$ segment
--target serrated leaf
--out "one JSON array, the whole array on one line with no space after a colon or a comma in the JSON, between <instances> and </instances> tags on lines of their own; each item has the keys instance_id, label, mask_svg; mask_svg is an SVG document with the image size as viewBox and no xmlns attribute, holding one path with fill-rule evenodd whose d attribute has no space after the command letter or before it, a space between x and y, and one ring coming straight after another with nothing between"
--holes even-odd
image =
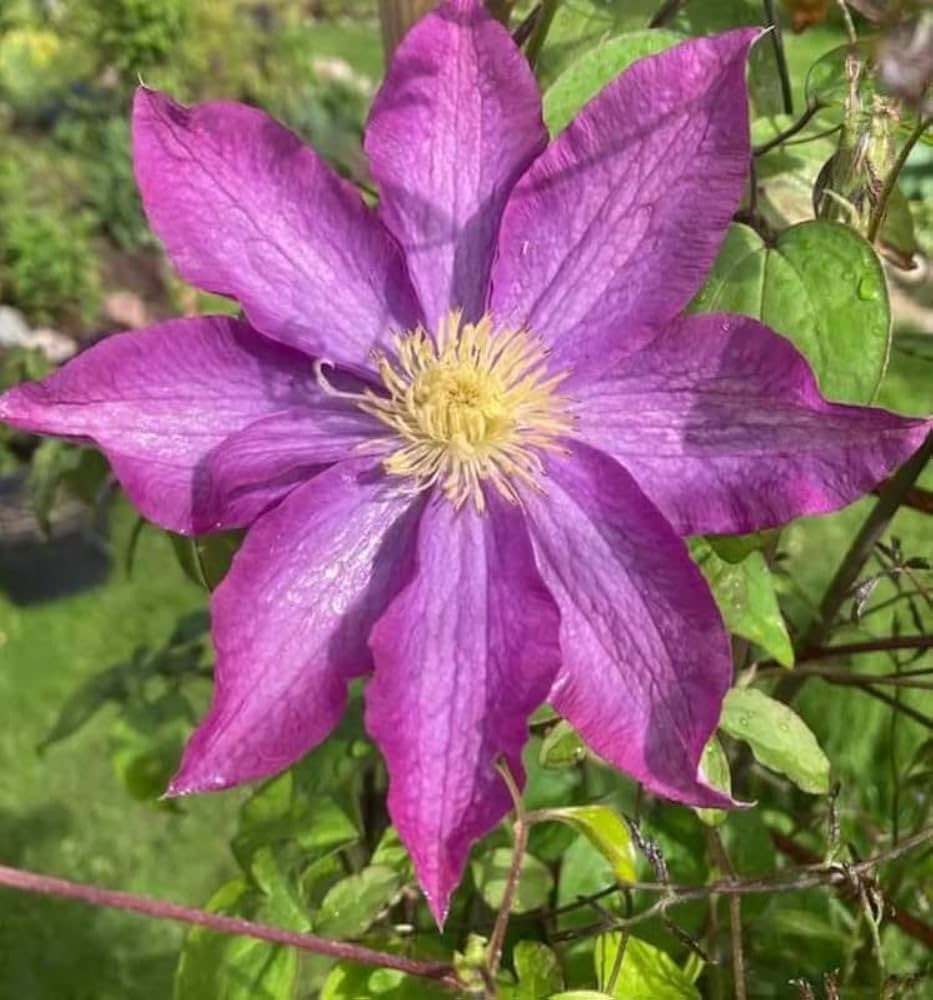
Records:
<instances>
[{"instance_id":1,"label":"serrated leaf","mask_svg":"<svg viewBox=\"0 0 933 1000\"><path fill-rule=\"evenodd\" d=\"M298 959L295 950L255 939L219 934L201 927L194 927L187 936L175 975L174 1000L284 1000L295 998L298 982ZM236 879L224 885L209 901L206 908L211 912L242 916L252 916L258 904L259 894L250 889L244 879Z\"/></svg>"},{"instance_id":2,"label":"serrated leaf","mask_svg":"<svg viewBox=\"0 0 933 1000\"><path fill-rule=\"evenodd\" d=\"M586 758L586 749L585 745L571 725L567 721L561 720L547 732L542 741L539 756L539 761L542 766L549 769L561 769L577 765Z\"/></svg>"},{"instance_id":3,"label":"serrated leaf","mask_svg":"<svg viewBox=\"0 0 933 1000\"><path fill-rule=\"evenodd\" d=\"M581 832L606 859L612 867L613 873L619 882L634 882L638 880L635 865L636 855L629 828L621 816L609 806L595 805L545 810L542 816L568 824Z\"/></svg>"},{"instance_id":4,"label":"serrated leaf","mask_svg":"<svg viewBox=\"0 0 933 1000\"><path fill-rule=\"evenodd\" d=\"M403 879L391 868L379 865L369 865L361 871L338 882L327 892L314 919L315 932L333 938L355 938L361 936L381 914L396 898L403 884Z\"/></svg>"},{"instance_id":5,"label":"serrated leaf","mask_svg":"<svg viewBox=\"0 0 933 1000\"><path fill-rule=\"evenodd\" d=\"M472 863L473 877L483 899L491 909L498 910L502 903L506 885L514 854L510 848L495 848ZM520 914L543 908L546 904L553 886L553 879L548 868L534 857L526 853L522 858L519 883L511 908L512 913Z\"/></svg>"},{"instance_id":6,"label":"serrated leaf","mask_svg":"<svg viewBox=\"0 0 933 1000\"><path fill-rule=\"evenodd\" d=\"M778 602L772 575L761 552L755 550L739 563L729 563L719 557L705 539L692 539L690 545L691 554L709 583L725 623L730 632L745 638L763 648L782 665L789 667L794 663L793 647Z\"/></svg>"},{"instance_id":7,"label":"serrated leaf","mask_svg":"<svg viewBox=\"0 0 933 1000\"><path fill-rule=\"evenodd\" d=\"M885 371L890 346L891 324L887 288L882 267L871 246L850 228L837 222L809 221L785 229L770 249L749 226L732 225L712 270L689 310L696 312L730 312L752 316L791 340L809 361L826 396L847 402L864 403L873 400Z\"/></svg>"},{"instance_id":8,"label":"serrated leaf","mask_svg":"<svg viewBox=\"0 0 933 1000\"><path fill-rule=\"evenodd\" d=\"M543 94L543 111L545 123L552 136L563 130L582 107L606 85L639 59L662 51L684 40L686 36L679 33L662 29L646 30L619 34L588 50L586 54L566 68Z\"/></svg>"},{"instance_id":9,"label":"serrated leaf","mask_svg":"<svg viewBox=\"0 0 933 1000\"><path fill-rule=\"evenodd\" d=\"M714 788L731 796L731 774L728 759L718 737L714 735L709 741L704 749L700 764L700 770L708 784ZM695 811L699 819L706 825L716 827L721 825L726 819L728 814L725 810L715 809L696 808Z\"/></svg>"},{"instance_id":10,"label":"serrated leaf","mask_svg":"<svg viewBox=\"0 0 933 1000\"><path fill-rule=\"evenodd\" d=\"M608 995L619 1000L699 1000L700 994L687 976L665 952L638 938L614 933L602 935L597 938L594 957L598 983L603 990L612 990ZM623 944L625 950L614 983L610 983L618 958L618 953Z\"/></svg>"},{"instance_id":11,"label":"serrated leaf","mask_svg":"<svg viewBox=\"0 0 933 1000\"><path fill-rule=\"evenodd\" d=\"M734 738L746 742L750 747L756 759L764 766L785 775L804 791L816 794L826 794L829 790L830 764L809 727L789 707L758 690L750 688L732 688L725 698L720 728Z\"/></svg>"}]
</instances>

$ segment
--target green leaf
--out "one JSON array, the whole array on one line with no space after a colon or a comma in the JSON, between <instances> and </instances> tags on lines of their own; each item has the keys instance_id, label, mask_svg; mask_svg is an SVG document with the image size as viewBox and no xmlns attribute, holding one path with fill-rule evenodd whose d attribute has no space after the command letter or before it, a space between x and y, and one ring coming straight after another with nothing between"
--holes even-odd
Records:
<instances>
[{"instance_id":1,"label":"green leaf","mask_svg":"<svg viewBox=\"0 0 933 1000\"><path fill-rule=\"evenodd\" d=\"M755 550L740 563L732 564L720 559L705 539L693 539L690 543L691 553L709 583L726 625L729 631L759 645L784 666L791 667L794 662L793 648L778 603L773 578L761 552Z\"/></svg>"},{"instance_id":2,"label":"green leaf","mask_svg":"<svg viewBox=\"0 0 933 1000\"><path fill-rule=\"evenodd\" d=\"M826 794L829 790L830 764L809 727L790 708L760 691L750 688L734 688L726 695L720 725L721 729L734 738L744 741L750 746L755 757L763 766L785 775L804 791L816 794Z\"/></svg>"},{"instance_id":3,"label":"green leaf","mask_svg":"<svg viewBox=\"0 0 933 1000\"><path fill-rule=\"evenodd\" d=\"M727 794L731 794L731 775L728 759L718 737L714 735L709 741L704 749L700 764L700 769L707 782L714 788ZM729 814L724 810L715 809L695 808L698 817L706 825L716 827L724 823Z\"/></svg>"},{"instance_id":4,"label":"green leaf","mask_svg":"<svg viewBox=\"0 0 933 1000\"><path fill-rule=\"evenodd\" d=\"M563 987L563 980L558 959L554 952L543 943L534 941L520 941L515 946L513 952L513 963L519 982L512 992L512 1000L546 1000Z\"/></svg>"},{"instance_id":5,"label":"green leaf","mask_svg":"<svg viewBox=\"0 0 933 1000\"><path fill-rule=\"evenodd\" d=\"M43 439L33 453L30 464L27 485L32 507L38 522L43 532L47 534L51 531L51 515L59 496L59 492L67 476L78 468L82 455L82 451L69 442L52 439Z\"/></svg>"},{"instance_id":6,"label":"green leaf","mask_svg":"<svg viewBox=\"0 0 933 1000\"><path fill-rule=\"evenodd\" d=\"M706 540L717 556L729 563L740 563L750 554L761 549L774 532L763 531L750 534L740 535L708 535L704 536Z\"/></svg>"},{"instance_id":7,"label":"green leaf","mask_svg":"<svg viewBox=\"0 0 933 1000\"><path fill-rule=\"evenodd\" d=\"M295 998L298 982L298 959L295 950L249 938L221 934L196 926L187 935L175 977L174 1000L284 1000ZM243 879L236 879L223 886L206 905L210 912L246 916L252 915L257 904L257 894L251 891Z\"/></svg>"},{"instance_id":8,"label":"green leaf","mask_svg":"<svg viewBox=\"0 0 933 1000\"><path fill-rule=\"evenodd\" d=\"M565 721L561 720L547 732L543 739L540 749L539 761L542 766L549 769L560 769L574 766L582 762L586 756L586 746L571 725Z\"/></svg>"},{"instance_id":9,"label":"green leaf","mask_svg":"<svg viewBox=\"0 0 933 1000\"><path fill-rule=\"evenodd\" d=\"M50 745L70 737L88 722L109 701L119 702L125 700L129 693L132 668L130 664L120 663L90 677L71 694L61 707L55 722L50 730L36 748L43 753ZM142 650L137 650L136 656L142 656Z\"/></svg>"},{"instance_id":10,"label":"green leaf","mask_svg":"<svg viewBox=\"0 0 933 1000\"><path fill-rule=\"evenodd\" d=\"M575 0L559 3L542 52L537 64L537 74L545 88L569 65L585 53L599 47L621 32L646 27L656 8L656 0Z\"/></svg>"},{"instance_id":11,"label":"green leaf","mask_svg":"<svg viewBox=\"0 0 933 1000\"><path fill-rule=\"evenodd\" d=\"M450 1000L451 992L425 979L409 976L397 971L388 969L374 969L341 961L329 974L320 994L320 1000L416 1000Z\"/></svg>"},{"instance_id":12,"label":"green leaf","mask_svg":"<svg viewBox=\"0 0 933 1000\"><path fill-rule=\"evenodd\" d=\"M205 589L211 591L217 586L226 574L243 537L243 532L234 531L201 536L196 539L172 533L168 533L179 564L187 576L194 582Z\"/></svg>"},{"instance_id":13,"label":"green leaf","mask_svg":"<svg viewBox=\"0 0 933 1000\"><path fill-rule=\"evenodd\" d=\"M613 1000L613 998L608 994L592 990L573 990L552 995L551 1000Z\"/></svg>"},{"instance_id":14,"label":"green leaf","mask_svg":"<svg viewBox=\"0 0 933 1000\"><path fill-rule=\"evenodd\" d=\"M490 908L497 910L501 906L513 857L511 848L496 848L471 863L475 882L484 900ZM545 906L553 886L553 879L547 867L534 857L526 853L521 862L519 883L511 908L512 913L526 913Z\"/></svg>"},{"instance_id":15,"label":"green leaf","mask_svg":"<svg viewBox=\"0 0 933 1000\"><path fill-rule=\"evenodd\" d=\"M594 957L598 982L601 989L612 989L609 995L620 1000L699 1000L700 994L687 976L666 953L638 938L614 933L602 935L597 939ZM625 951L613 985L609 984L618 959L618 953L624 942Z\"/></svg>"},{"instance_id":16,"label":"green leaf","mask_svg":"<svg viewBox=\"0 0 933 1000\"><path fill-rule=\"evenodd\" d=\"M384 866L396 871L406 882L413 877L413 866L410 856L402 843L395 827L391 826L385 830L370 859L371 864Z\"/></svg>"},{"instance_id":17,"label":"green leaf","mask_svg":"<svg viewBox=\"0 0 933 1000\"><path fill-rule=\"evenodd\" d=\"M694 312L733 312L755 317L792 341L806 357L816 374L823 392L831 398L858 403L870 402L877 392L886 367L890 345L891 319L884 273L872 247L850 228L837 222L813 221L798 224L784 231L770 249L749 226L732 225L708 279L689 309Z\"/></svg>"},{"instance_id":18,"label":"green leaf","mask_svg":"<svg viewBox=\"0 0 933 1000\"><path fill-rule=\"evenodd\" d=\"M326 893L314 921L315 932L328 937L339 938L355 938L361 936L381 914L397 897L403 885L403 879L391 868L379 865L369 865L361 871L338 882Z\"/></svg>"},{"instance_id":19,"label":"green leaf","mask_svg":"<svg viewBox=\"0 0 933 1000\"><path fill-rule=\"evenodd\" d=\"M311 853L330 850L355 841L360 834L343 804L337 801L335 785L345 779L352 771L354 766L348 741L334 734L297 765L260 786L242 807L238 832L233 842L233 850L240 864L248 870L253 852L262 845L289 845Z\"/></svg>"},{"instance_id":20,"label":"green leaf","mask_svg":"<svg viewBox=\"0 0 933 1000\"><path fill-rule=\"evenodd\" d=\"M279 857L271 847L261 847L253 856L250 868L250 872L254 880L264 894L263 909L268 912L271 923L297 931L308 931L311 927L311 922L305 907L301 901L297 887L289 877Z\"/></svg>"},{"instance_id":21,"label":"green leaf","mask_svg":"<svg viewBox=\"0 0 933 1000\"><path fill-rule=\"evenodd\" d=\"M600 805L547 809L542 815L547 818L568 824L584 834L609 863L618 882L634 882L638 880L635 865L636 855L629 828L620 815L611 807Z\"/></svg>"},{"instance_id":22,"label":"green leaf","mask_svg":"<svg viewBox=\"0 0 933 1000\"><path fill-rule=\"evenodd\" d=\"M111 761L115 772L132 798L141 801L156 800L163 794L178 766L185 740L189 734L193 714L191 705L179 691L170 689L159 697L133 705L113 722L110 731Z\"/></svg>"},{"instance_id":23,"label":"green leaf","mask_svg":"<svg viewBox=\"0 0 933 1000\"><path fill-rule=\"evenodd\" d=\"M551 135L555 135L567 126L579 110L607 84L640 58L660 52L684 40L685 36L676 32L660 29L635 31L618 35L592 48L560 74L543 95L543 108L544 120Z\"/></svg>"}]
</instances>

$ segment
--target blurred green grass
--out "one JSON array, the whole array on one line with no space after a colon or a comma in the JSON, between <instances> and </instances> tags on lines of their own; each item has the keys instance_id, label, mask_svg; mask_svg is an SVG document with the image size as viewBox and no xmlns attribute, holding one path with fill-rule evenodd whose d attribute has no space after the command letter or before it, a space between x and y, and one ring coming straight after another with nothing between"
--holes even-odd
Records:
<instances>
[{"instance_id":1,"label":"blurred green grass","mask_svg":"<svg viewBox=\"0 0 933 1000\"><path fill-rule=\"evenodd\" d=\"M126 576L119 559L135 517L121 501L112 518L112 544L115 566L104 584L63 600L19 608L0 595L0 701L3 723L0 729L0 862L192 904L202 904L232 867L226 846L239 797L237 793L186 800L181 814L131 800L111 768L106 731L115 711L108 707L74 736L40 756L35 748L47 733L66 697L85 679L129 655L138 644L162 644L181 615L203 605L203 594L180 573L166 537L151 531L142 534L131 580ZM182 930L174 925L0 889L0 996L5 1000L139 1000L168 996Z\"/></svg>"}]
</instances>

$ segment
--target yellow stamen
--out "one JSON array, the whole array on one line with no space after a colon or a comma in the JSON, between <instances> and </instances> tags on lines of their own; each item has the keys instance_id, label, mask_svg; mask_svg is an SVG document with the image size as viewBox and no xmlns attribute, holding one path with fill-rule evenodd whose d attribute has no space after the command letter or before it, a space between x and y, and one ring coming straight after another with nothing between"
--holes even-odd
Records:
<instances>
[{"instance_id":1,"label":"yellow stamen","mask_svg":"<svg viewBox=\"0 0 933 1000\"><path fill-rule=\"evenodd\" d=\"M388 395L367 391L359 398L359 407L386 424L397 447L382 461L389 474L406 478L415 492L438 485L457 508L470 500L481 513L485 508L484 485L491 484L507 501L518 502L518 485L536 488L543 469L540 452L559 448L558 440L573 424L565 400L554 391L568 373L549 374L546 363L547 351L525 331L494 330L488 315L475 323L463 323L460 311L453 311L440 322L435 339L420 328L394 339L396 358L378 357L378 368Z\"/></svg>"}]
</instances>

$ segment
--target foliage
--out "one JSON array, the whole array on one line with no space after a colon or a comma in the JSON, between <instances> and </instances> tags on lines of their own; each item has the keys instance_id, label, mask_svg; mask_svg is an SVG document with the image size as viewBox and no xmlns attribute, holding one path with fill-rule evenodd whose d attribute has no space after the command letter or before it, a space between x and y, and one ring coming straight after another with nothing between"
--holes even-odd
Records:
<instances>
[{"instance_id":1,"label":"foliage","mask_svg":"<svg viewBox=\"0 0 933 1000\"><path fill-rule=\"evenodd\" d=\"M786 997L789 983L839 982L843 997L923 995L924 946L893 911L917 917L920 886L933 875L930 853L893 859L877 876L889 909L874 907L874 881L829 877L929 825L933 811L929 709L920 690L890 683L890 675L929 669L929 651L879 650L845 660L825 658L805 642L833 575L873 502L868 499L838 514L750 537L691 539L691 553L712 587L735 647L736 681L702 765L707 781L750 807L737 811L691 809L644 797L631 780L607 768L550 709L537 714L525 757L527 842L518 859L519 881L494 989L509 1000L722 996L734 977L727 902L701 897L627 926L674 887L724 880L785 879L802 864L832 863L823 886L745 896L740 909L750 997ZM36 789L51 775L55 800L86 801L89 817L103 828L12 858L165 894L197 893L207 909L427 961L444 961L485 990L489 943L513 865L514 831L503 826L478 845L443 932L433 924L387 814L385 768L364 729L359 689L339 730L290 770L243 793L226 793L206 805L167 804L158 800L209 693L208 592L222 580L240 536L220 535L193 542L135 526L120 505L113 571L102 589L38 609L0 604L0 648L13 706L30 706L23 727L45 755L38 764L11 735L2 743L7 773L28 775L31 787L3 790L3 810L50 807ZM304 5L167 0L77 0L57 6L20 2L0 10L0 97L13 119L0 160L0 295L37 322L89 327L100 317L99 242L111 256L152 250L132 181L126 109L137 72L191 100L224 94L261 104L307 136L352 180L366 177L357 142L381 65L374 20L343 4L324 4L326 18L308 18ZM762 39L751 66L756 184L692 309L754 315L783 333L807 356L830 397L918 412L928 406L933 357L927 338L892 332L896 301L877 249L902 268L916 250L933 250L931 147L918 146L892 196L877 245L866 237L879 205L877 185L916 122L910 110L880 122L870 46L862 47L865 75L854 94L846 85L844 25L834 12L801 35L784 34L794 112L787 111L774 49ZM761 20L757 2L687 3L663 29L647 29L658 2L569 0L559 4L539 62L548 128L556 134L598 89L636 59L691 35ZM187 934L174 976L175 1000L427 998L451 995L427 980L198 928ZM823 646L930 633L929 515L902 508L826 625ZM4 433L4 472L23 473L29 500L48 529L63 492L94 500L107 474L90 452ZM102 987L65 948L91 986L75 986L75 997L166 996L171 961ZM59 972L15 962L18 921L2 922L18 996L67 995ZM2 385L40 374L41 359L18 351L3 357ZM43 940L42 912L23 906L22 936ZM851 150L883 129L886 148L860 160ZM790 707L783 692L795 666L806 685ZM67 178L47 184L48 161L67 164ZM102 841L116 839L120 866L108 866ZM20 144L36 152L38 190ZM145 857L146 878L132 880L135 857ZM159 940L162 953L180 943L167 931ZM116 918L104 927L122 935L130 925ZM64 932L85 941L73 921Z\"/></svg>"},{"instance_id":2,"label":"foliage","mask_svg":"<svg viewBox=\"0 0 933 1000\"><path fill-rule=\"evenodd\" d=\"M91 248L88 221L85 216L68 211L62 204L35 203L30 196L30 184L26 169L14 160L0 161L0 284L8 301L18 306L36 322L41 323L69 317L83 323L95 314L99 287L95 258Z\"/></svg>"}]
</instances>

